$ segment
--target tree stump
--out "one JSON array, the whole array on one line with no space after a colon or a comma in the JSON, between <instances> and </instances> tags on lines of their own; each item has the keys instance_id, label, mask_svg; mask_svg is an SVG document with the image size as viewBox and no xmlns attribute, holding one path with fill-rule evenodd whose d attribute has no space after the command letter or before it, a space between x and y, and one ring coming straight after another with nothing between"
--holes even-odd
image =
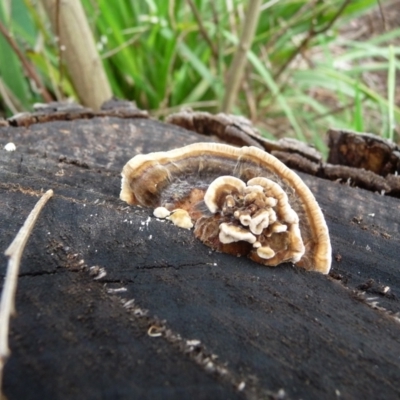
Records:
<instances>
[{"instance_id":1,"label":"tree stump","mask_svg":"<svg viewBox=\"0 0 400 400\"><path fill-rule=\"evenodd\" d=\"M15 143L16 152L0 151L0 261L0 276L5 276L6 257L2 255L42 192L51 188L55 194L42 211L23 256L16 298L17 316L11 322L10 345L12 354L5 367L4 392L8 399L253 399L276 398L300 399L375 398L396 399L400 398L400 265L400 203L398 199L305 174L299 173L314 193L326 217L333 245L333 266L329 276L304 271L290 265L268 268L246 259L213 252L193 237L193 233L152 217L152 210L128 206L118 199L122 166L135 154L170 149L201 141L220 140L156 121L128 106L115 104L98 113L82 109L60 111L57 107L12 120L0 128L0 144Z\"/></svg>"}]
</instances>

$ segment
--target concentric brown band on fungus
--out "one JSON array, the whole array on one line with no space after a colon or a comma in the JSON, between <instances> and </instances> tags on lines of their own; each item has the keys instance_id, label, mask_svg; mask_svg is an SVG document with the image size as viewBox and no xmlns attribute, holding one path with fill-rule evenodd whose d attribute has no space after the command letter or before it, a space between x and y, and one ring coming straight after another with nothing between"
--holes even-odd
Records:
<instances>
[{"instance_id":1,"label":"concentric brown band on fungus","mask_svg":"<svg viewBox=\"0 0 400 400\"><path fill-rule=\"evenodd\" d=\"M172 212L176 210L186 210L194 223L194 233L202 242L216 250L240 256L245 255L255 261L268 266L275 266L284 262L291 262L308 270L312 270L327 274L331 265L331 248L328 230L324 217L312 193L297 174L271 155L255 147L236 148L228 145L212 143L198 143L166 152L160 152L135 156L123 168L120 198L132 205L137 204L153 208L164 207Z\"/></svg>"}]
</instances>

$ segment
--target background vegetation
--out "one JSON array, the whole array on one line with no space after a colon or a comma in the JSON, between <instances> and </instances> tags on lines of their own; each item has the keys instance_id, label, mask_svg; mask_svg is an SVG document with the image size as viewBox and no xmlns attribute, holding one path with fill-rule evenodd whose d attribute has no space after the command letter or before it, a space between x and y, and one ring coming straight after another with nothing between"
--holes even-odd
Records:
<instances>
[{"instance_id":1,"label":"background vegetation","mask_svg":"<svg viewBox=\"0 0 400 400\"><path fill-rule=\"evenodd\" d=\"M396 88L396 72L400 71L400 27L390 28L391 10L396 10L395 2L371 0L266 0L259 9L258 22L248 55L244 74L240 79L240 91L235 97L231 112L247 116L268 137L292 136L315 144L320 150L324 150L323 135L330 126L369 132L397 140L396 122L400 121L400 110L396 103L399 92ZM112 91L117 97L134 100L140 108L148 109L156 116L163 116L184 106L214 112L222 109L230 82L227 75L245 24L249 0L223 0L216 2L201 0L116 0L82 0ZM62 62L61 49L39 2L32 0L4 0L0 5L0 19L3 29L0 39L0 112L5 116L32 108L32 103L53 100L78 99L67 70ZM8 33L14 41L14 47L6 37Z\"/></svg>"}]
</instances>

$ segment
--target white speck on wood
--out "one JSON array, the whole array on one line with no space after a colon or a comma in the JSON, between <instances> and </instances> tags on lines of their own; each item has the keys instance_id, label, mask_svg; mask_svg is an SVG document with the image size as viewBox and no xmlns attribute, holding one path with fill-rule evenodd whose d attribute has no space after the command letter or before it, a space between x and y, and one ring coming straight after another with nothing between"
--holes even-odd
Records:
<instances>
[{"instance_id":1,"label":"white speck on wood","mask_svg":"<svg viewBox=\"0 0 400 400\"><path fill-rule=\"evenodd\" d=\"M15 151L16 149L16 147L14 143L10 142L8 143L4 146L4 150L8 151L9 152Z\"/></svg>"}]
</instances>

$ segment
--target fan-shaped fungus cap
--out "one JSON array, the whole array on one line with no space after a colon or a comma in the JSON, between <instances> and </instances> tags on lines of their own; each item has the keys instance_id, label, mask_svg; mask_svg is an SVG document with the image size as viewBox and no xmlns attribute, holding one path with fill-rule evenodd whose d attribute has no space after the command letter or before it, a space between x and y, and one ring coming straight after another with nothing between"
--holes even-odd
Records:
<instances>
[{"instance_id":1,"label":"fan-shaped fungus cap","mask_svg":"<svg viewBox=\"0 0 400 400\"><path fill-rule=\"evenodd\" d=\"M170 210L179 208L187 212L190 220L195 222L195 235L206 244L217 250L236 254L245 255L262 264L274 266L284 262L292 262L306 269L328 273L331 265L331 248L328 230L324 217L312 193L297 174L289 169L273 156L259 149L251 147L236 148L231 146L213 143L197 143L175 150L136 156L125 165L122 175L121 199L129 203L152 207L164 206ZM175 212L168 219L174 219Z\"/></svg>"},{"instance_id":2,"label":"fan-shaped fungus cap","mask_svg":"<svg viewBox=\"0 0 400 400\"><path fill-rule=\"evenodd\" d=\"M222 209L223 203L225 203L226 198L229 194L231 200L233 195L243 191L246 187L245 183L241 180L232 176L220 176L211 183L208 188L204 196L204 201L211 213L216 213L218 209Z\"/></svg>"}]
</instances>

